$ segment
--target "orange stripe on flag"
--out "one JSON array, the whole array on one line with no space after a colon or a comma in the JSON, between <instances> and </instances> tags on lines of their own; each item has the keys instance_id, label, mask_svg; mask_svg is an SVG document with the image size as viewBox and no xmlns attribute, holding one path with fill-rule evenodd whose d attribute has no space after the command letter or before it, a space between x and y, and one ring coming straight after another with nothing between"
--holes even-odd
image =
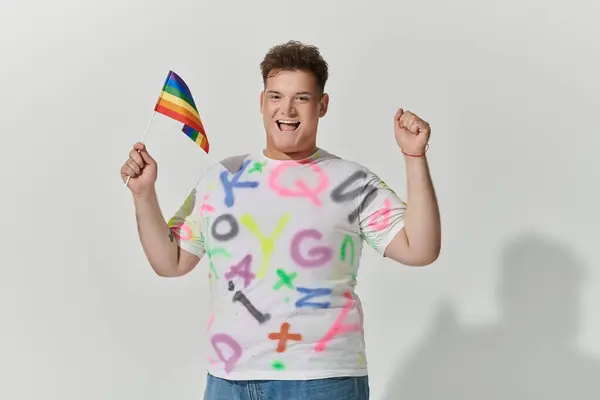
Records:
<instances>
[{"instance_id":1,"label":"orange stripe on flag","mask_svg":"<svg viewBox=\"0 0 600 400\"><path fill-rule=\"evenodd\" d=\"M207 154L209 151L209 144L208 140L206 136L202 134L200 134L198 139L197 142L200 141L199 145Z\"/></svg>"},{"instance_id":2,"label":"orange stripe on flag","mask_svg":"<svg viewBox=\"0 0 600 400\"><path fill-rule=\"evenodd\" d=\"M169 109L188 118L189 120L196 121L199 126L201 123L198 115L196 115L185 108L163 98L162 97L159 101L158 105Z\"/></svg>"},{"instance_id":3,"label":"orange stripe on flag","mask_svg":"<svg viewBox=\"0 0 600 400\"><path fill-rule=\"evenodd\" d=\"M157 105L155 109L158 112L176 120L185 124L188 125L202 134L205 135L204 127L199 119L193 116L186 110L180 107L168 102L161 100ZM179 110L183 110L185 112L179 112Z\"/></svg>"}]
</instances>

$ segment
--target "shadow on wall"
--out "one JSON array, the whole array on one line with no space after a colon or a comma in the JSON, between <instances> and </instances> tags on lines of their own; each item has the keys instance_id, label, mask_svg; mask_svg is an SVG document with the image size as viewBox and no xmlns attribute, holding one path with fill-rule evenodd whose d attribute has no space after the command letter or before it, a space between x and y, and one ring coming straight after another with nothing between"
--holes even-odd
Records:
<instances>
[{"instance_id":1,"label":"shadow on wall","mask_svg":"<svg viewBox=\"0 0 600 400\"><path fill-rule=\"evenodd\" d=\"M541 400L600 399L600 361L577 351L575 341L579 326L578 305L584 269L577 257L562 244L543 236L527 234L519 237L505 246L500 262L498 297L502 316L498 325L482 328L472 328L460 325L450 303L441 304L430 332L400 371L390 379L384 399L395 400L501 400Z\"/></svg>"}]
</instances>

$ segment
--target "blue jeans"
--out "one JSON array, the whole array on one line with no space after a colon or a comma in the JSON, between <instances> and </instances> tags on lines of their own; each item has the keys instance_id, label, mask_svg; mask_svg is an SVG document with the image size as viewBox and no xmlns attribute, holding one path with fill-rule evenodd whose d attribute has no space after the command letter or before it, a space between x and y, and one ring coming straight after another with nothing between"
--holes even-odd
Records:
<instances>
[{"instance_id":1,"label":"blue jeans","mask_svg":"<svg viewBox=\"0 0 600 400\"><path fill-rule=\"evenodd\" d=\"M268 380L246 381L231 381L216 377L208 374L204 400L369 400L369 392L368 377L347 377L306 380Z\"/></svg>"}]
</instances>

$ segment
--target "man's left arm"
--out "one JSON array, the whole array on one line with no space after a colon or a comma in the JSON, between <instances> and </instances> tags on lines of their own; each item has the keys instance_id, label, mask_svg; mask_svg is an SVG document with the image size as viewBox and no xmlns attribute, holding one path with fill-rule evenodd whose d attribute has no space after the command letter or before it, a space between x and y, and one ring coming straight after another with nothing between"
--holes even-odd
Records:
<instances>
[{"instance_id":1,"label":"man's left arm","mask_svg":"<svg viewBox=\"0 0 600 400\"><path fill-rule=\"evenodd\" d=\"M441 224L439 208L432 181L426 154L431 130L429 124L411 112L399 109L394 118L394 127L395 139L405 159L407 184L407 204L404 219L404 228L392 240L386 248L384 256L406 265L419 266L429 265L437 259L441 250Z\"/></svg>"},{"instance_id":2,"label":"man's left arm","mask_svg":"<svg viewBox=\"0 0 600 400\"><path fill-rule=\"evenodd\" d=\"M431 264L438 258L441 248L441 230L440 215L425 153L427 149L430 132L429 124L413 114L399 109L394 119L396 141L405 160L407 177L407 198L405 202L375 174L367 170L363 184L364 191L359 209L359 223L361 235L367 243L383 256L409 266L423 266Z\"/></svg>"},{"instance_id":3,"label":"man's left arm","mask_svg":"<svg viewBox=\"0 0 600 400\"><path fill-rule=\"evenodd\" d=\"M397 233L386 248L384 256L406 265L417 266L423 266L431 264L438 258L441 248L441 224L438 204L429 171L428 163L425 156L416 157L405 155L407 182L407 202L404 219L404 229Z\"/></svg>"}]
</instances>

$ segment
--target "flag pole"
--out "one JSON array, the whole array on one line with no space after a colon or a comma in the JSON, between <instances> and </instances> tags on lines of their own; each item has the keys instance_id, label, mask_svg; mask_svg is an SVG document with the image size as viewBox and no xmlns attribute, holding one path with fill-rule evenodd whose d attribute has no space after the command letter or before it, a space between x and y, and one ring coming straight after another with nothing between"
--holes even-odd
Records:
<instances>
[{"instance_id":1,"label":"flag pole","mask_svg":"<svg viewBox=\"0 0 600 400\"><path fill-rule=\"evenodd\" d=\"M156 107L154 107L152 115L148 124L146 130L142 139L142 144L144 144L152 123L156 113ZM126 188L131 177L130 175L129 175L124 185ZM140 150L138 150L138 153L140 153Z\"/></svg>"},{"instance_id":2,"label":"flag pole","mask_svg":"<svg viewBox=\"0 0 600 400\"><path fill-rule=\"evenodd\" d=\"M167 76L165 84L162 88L157 101L153 109L153 112L149 122L147 126L146 130L142 139L142 144L145 144L145 141L156 113L157 106L159 101L161 100L166 83L170 78L171 74L171 70ZM131 177L131 175L130 174L125 182L124 187L127 187L129 181ZM137 153L140 153L139 149Z\"/></svg>"}]
</instances>

